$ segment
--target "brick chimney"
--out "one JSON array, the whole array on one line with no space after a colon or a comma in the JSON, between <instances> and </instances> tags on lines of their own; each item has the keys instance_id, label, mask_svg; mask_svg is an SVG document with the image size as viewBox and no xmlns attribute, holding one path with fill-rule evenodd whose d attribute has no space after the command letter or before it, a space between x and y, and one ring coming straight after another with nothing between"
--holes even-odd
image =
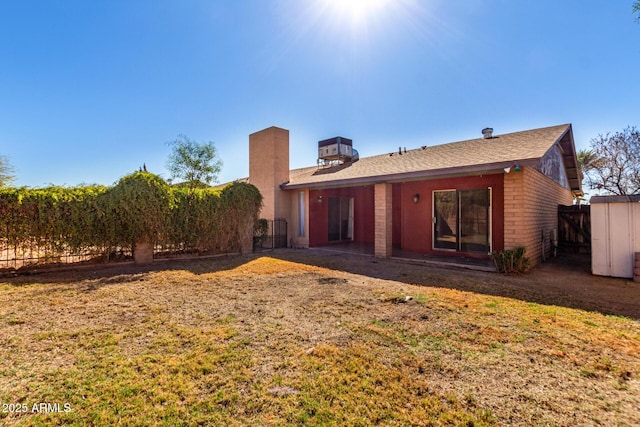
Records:
<instances>
[{"instance_id":1,"label":"brick chimney","mask_svg":"<svg viewBox=\"0 0 640 427\"><path fill-rule=\"evenodd\" d=\"M263 206L259 217L267 219L288 218L290 209L290 196L280 189L281 184L288 182L289 178L289 131L278 127L270 127L249 135L249 182L258 188L263 197Z\"/></svg>"}]
</instances>

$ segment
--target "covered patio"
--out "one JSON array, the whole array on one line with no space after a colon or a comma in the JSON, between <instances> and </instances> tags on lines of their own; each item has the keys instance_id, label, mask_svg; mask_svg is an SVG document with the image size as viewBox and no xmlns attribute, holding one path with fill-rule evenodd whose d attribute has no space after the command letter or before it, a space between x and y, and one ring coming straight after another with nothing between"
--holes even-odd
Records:
<instances>
[{"instance_id":1,"label":"covered patio","mask_svg":"<svg viewBox=\"0 0 640 427\"><path fill-rule=\"evenodd\" d=\"M393 248L391 259L420 263L438 266L462 268L479 271L496 272L495 268L493 264L489 259L475 258L460 256L433 254L427 254L408 251L396 248ZM316 247L312 249L325 252L329 252L339 254L359 255L364 256L374 257L374 245L365 243L353 242L348 242Z\"/></svg>"}]
</instances>

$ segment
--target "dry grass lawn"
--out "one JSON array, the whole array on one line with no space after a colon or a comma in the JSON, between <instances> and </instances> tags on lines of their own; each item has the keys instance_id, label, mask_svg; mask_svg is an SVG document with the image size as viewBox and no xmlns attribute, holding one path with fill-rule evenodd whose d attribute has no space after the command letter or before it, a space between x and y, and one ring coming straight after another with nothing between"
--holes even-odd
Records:
<instances>
[{"instance_id":1,"label":"dry grass lawn","mask_svg":"<svg viewBox=\"0 0 640 427\"><path fill-rule=\"evenodd\" d=\"M522 299L515 290L498 295L483 290L526 285L530 279L444 269L369 258L322 255L311 251L283 251L269 254L186 262L162 263L150 269L127 267L0 279L0 424L9 426L28 425L419 425L640 425L640 325L636 319Z\"/></svg>"}]
</instances>

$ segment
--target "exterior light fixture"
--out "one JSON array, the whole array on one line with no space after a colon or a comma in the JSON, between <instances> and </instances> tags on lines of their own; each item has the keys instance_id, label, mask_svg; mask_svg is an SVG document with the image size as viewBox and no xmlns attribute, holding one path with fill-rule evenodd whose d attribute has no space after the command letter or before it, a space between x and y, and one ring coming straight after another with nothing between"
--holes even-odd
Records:
<instances>
[{"instance_id":1,"label":"exterior light fixture","mask_svg":"<svg viewBox=\"0 0 640 427\"><path fill-rule=\"evenodd\" d=\"M322 203L323 199L323 196L322 195L318 195L317 200L318 203Z\"/></svg>"},{"instance_id":2,"label":"exterior light fixture","mask_svg":"<svg viewBox=\"0 0 640 427\"><path fill-rule=\"evenodd\" d=\"M512 169L515 172L521 172L522 169L520 165L518 164L514 164L513 166L505 167L504 170L505 173L510 173Z\"/></svg>"},{"instance_id":3,"label":"exterior light fixture","mask_svg":"<svg viewBox=\"0 0 640 427\"><path fill-rule=\"evenodd\" d=\"M416 193L413 197L413 203L416 204L418 203L420 198L420 194L418 193Z\"/></svg>"}]
</instances>

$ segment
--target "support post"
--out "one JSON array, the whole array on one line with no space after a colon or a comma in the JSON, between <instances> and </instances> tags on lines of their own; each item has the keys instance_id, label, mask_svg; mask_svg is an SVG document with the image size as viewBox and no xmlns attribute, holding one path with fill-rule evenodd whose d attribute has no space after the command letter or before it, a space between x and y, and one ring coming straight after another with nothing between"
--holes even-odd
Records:
<instances>
[{"instance_id":1,"label":"support post","mask_svg":"<svg viewBox=\"0 0 640 427\"><path fill-rule=\"evenodd\" d=\"M374 251L375 257L382 258L388 258L392 256L392 185L387 183L376 184L374 188L374 235Z\"/></svg>"}]
</instances>

